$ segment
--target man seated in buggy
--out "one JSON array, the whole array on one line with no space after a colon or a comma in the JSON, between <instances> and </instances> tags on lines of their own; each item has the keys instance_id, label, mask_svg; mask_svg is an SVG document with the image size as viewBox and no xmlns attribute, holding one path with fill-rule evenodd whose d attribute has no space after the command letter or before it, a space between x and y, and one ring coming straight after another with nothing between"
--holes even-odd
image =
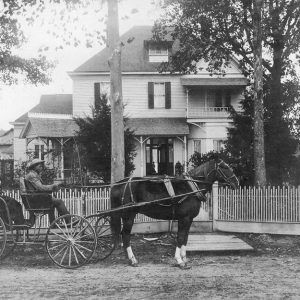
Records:
<instances>
[{"instance_id":1,"label":"man seated in buggy","mask_svg":"<svg viewBox=\"0 0 300 300\"><path fill-rule=\"evenodd\" d=\"M21 194L25 192L29 194L40 193L47 193L51 194L53 191L57 191L60 184L55 183L48 185L43 184L42 180L40 175L44 167L44 160L34 159L28 163L27 170L28 171L24 181L20 183ZM54 209L57 209L59 215L69 215L69 212L65 205L63 201L52 196L51 197L52 206L49 212L48 210L49 220L51 224L55 219ZM34 212L30 211L30 220L34 222L35 218ZM65 220L67 224L70 223L70 215Z\"/></svg>"}]
</instances>

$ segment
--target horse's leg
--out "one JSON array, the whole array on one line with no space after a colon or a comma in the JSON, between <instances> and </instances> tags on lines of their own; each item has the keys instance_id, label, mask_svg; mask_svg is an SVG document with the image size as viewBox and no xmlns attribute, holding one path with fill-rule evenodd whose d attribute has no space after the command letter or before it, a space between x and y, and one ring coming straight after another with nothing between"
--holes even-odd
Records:
<instances>
[{"instance_id":1,"label":"horse's leg","mask_svg":"<svg viewBox=\"0 0 300 300\"><path fill-rule=\"evenodd\" d=\"M186 248L188 237L189 232L193 219L189 216L187 216L183 218L178 220L178 228L177 241L177 245L175 253L175 259L177 263L180 268L187 268Z\"/></svg>"},{"instance_id":2,"label":"horse's leg","mask_svg":"<svg viewBox=\"0 0 300 300\"><path fill-rule=\"evenodd\" d=\"M136 213L131 213L127 216L122 218L123 222L123 228L121 234L122 234L122 238L124 250L126 250L127 256L129 260L130 265L133 266L137 266L138 264L138 262L134 254L133 253L130 243L130 240L131 232L134 222L134 220Z\"/></svg>"}]
</instances>

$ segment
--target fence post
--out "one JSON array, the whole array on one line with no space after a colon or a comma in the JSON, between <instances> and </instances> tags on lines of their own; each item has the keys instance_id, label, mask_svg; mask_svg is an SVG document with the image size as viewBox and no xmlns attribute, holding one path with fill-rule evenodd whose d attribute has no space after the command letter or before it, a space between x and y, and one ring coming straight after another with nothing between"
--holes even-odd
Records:
<instances>
[{"instance_id":1,"label":"fence post","mask_svg":"<svg viewBox=\"0 0 300 300\"><path fill-rule=\"evenodd\" d=\"M212 204L213 218L212 227L213 231L216 231L218 228L217 229L218 212L219 208L218 207L218 182L215 182L212 187Z\"/></svg>"}]
</instances>

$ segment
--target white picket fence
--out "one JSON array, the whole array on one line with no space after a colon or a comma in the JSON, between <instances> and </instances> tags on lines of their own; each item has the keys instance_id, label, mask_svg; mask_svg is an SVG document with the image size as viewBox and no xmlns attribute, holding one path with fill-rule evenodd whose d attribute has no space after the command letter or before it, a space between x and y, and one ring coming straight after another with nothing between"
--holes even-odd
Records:
<instances>
[{"instance_id":1,"label":"white picket fence","mask_svg":"<svg viewBox=\"0 0 300 300\"><path fill-rule=\"evenodd\" d=\"M217 230L235 232L250 232L273 233L300 234L300 187L271 187L261 188L251 187L234 190L226 188L220 188L214 184L212 194L207 195L208 201L202 205L199 215L194 219L194 223L208 222L212 222L212 229ZM55 196L63 200L71 213L86 216L94 214L100 211L108 210L110 207L110 189L107 187L95 187L97 188L81 189L62 189ZM147 231L150 231L150 224L160 223L161 230L167 228L167 226L162 227L160 220L155 220L140 214L138 214L135 220L136 224L148 223ZM20 199L19 191L6 191L5 194L12 197L21 202ZM48 227L48 220L46 216L42 220L42 227ZM28 217L28 213L24 211L25 216Z\"/></svg>"},{"instance_id":2,"label":"white picket fence","mask_svg":"<svg viewBox=\"0 0 300 300\"><path fill-rule=\"evenodd\" d=\"M55 197L63 200L71 214L74 214L82 216L88 216L96 213L100 211L110 210L110 188L106 187L94 187L96 188L83 189L61 189L54 195ZM195 220L196 221L203 218L208 220L212 218L211 209L210 210L211 205L210 196L208 201L202 205L201 211L199 215ZM135 223L146 223L157 222L159 221L148 217L141 214L138 214L135 219ZM9 196L14 198L22 204L21 198L18 190L12 190L8 191L4 191L5 195ZM48 219L45 215L41 220L42 227L45 228L49 226ZM28 218L28 211L27 213L23 207L23 211L25 218Z\"/></svg>"},{"instance_id":3,"label":"white picket fence","mask_svg":"<svg viewBox=\"0 0 300 300\"><path fill-rule=\"evenodd\" d=\"M289 234L300 234L300 187L263 187L265 188L250 187L233 190L226 188L217 188L216 185L213 189L214 224L213 226L215 230L238 232L276 233Z\"/></svg>"}]
</instances>

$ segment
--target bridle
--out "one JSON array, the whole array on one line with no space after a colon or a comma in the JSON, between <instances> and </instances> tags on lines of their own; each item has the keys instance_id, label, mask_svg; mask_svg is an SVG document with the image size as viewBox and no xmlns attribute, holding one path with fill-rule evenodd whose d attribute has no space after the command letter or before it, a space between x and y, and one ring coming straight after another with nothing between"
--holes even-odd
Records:
<instances>
[{"instance_id":1,"label":"bridle","mask_svg":"<svg viewBox=\"0 0 300 300\"><path fill-rule=\"evenodd\" d=\"M226 175L222 169L221 164L227 168L230 169L230 167L222 160L219 162L215 162L215 170L219 176L223 178L223 179L226 183L226 185L233 187L232 182L231 184L231 179L234 178L235 178L238 183L238 179L234 173L229 177ZM214 171L213 169L211 172Z\"/></svg>"}]
</instances>

